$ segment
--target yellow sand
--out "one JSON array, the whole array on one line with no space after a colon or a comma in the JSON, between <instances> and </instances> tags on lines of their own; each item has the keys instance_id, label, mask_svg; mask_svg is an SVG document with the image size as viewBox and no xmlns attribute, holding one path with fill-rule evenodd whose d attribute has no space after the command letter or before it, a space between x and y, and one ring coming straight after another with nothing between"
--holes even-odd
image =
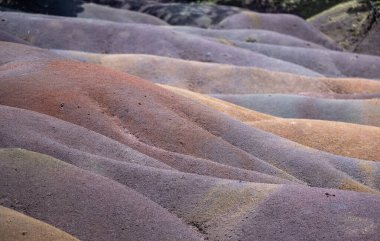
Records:
<instances>
[{"instance_id":1,"label":"yellow sand","mask_svg":"<svg viewBox=\"0 0 380 241\"><path fill-rule=\"evenodd\" d=\"M0 240L9 241L74 241L79 241L79 240L64 232L50 225L32 218L20 213L10 209L0 206Z\"/></svg>"},{"instance_id":2,"label":"yellow sand","mask_svg":"<svg viewBox=\"0 0 380 241\"><path fill-rule=\"evenodd\" d=\"M252 126L275 134L309 147L339 155L367 160L380 161L380 128L376 127L338 122L317 120L297 119L287 119L279 118L254 111L208 96L186 90L164 85L159 85L165 88L183 96L190 98L219 111L233 118Z\"/></svg>"}]
</instances>

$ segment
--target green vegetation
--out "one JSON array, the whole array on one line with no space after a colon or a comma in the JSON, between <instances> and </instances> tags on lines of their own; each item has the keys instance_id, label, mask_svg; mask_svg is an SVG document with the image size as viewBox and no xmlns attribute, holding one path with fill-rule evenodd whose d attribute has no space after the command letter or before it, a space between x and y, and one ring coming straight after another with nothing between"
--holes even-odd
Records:
<instances>
[{"instance_id":1,"label":"green vegetation","mask_svg":"<svg viewBox=\"0 0 380 241\"><path fill-rule=\"evenodd\" d=\"M313 16L340 3L346 2L349 0L164 0L160 2L180 2L187 3L191 2L204 3L210 3L234 6L246 8L254 11L278 13L291 13L306 18ZM83 0L6 0L0 0L0 8L10 9L14 9L22 11L47 14L69 16L76 16L77 12L81 11L80 5L82 4ZM374 15L380 17L380 13L376 9L380 7L380 0L356 0L359 2L366 5L368 9L372 9Z\"/></svg>"},{"instance_id":2,"label":"green vegetation","mask_svg":"<svg viewBox=\"0 0 380 241\"><path fill-rule=\"evenodd\" d=\"M372 11L373 18L376 20L376 19L380 19L380 14L379 10L380 4L380 0L357 0L361 3L366 4L368 8Z\"/></svg>"},{"instance_id":3,"label":"green vegetation","mask_svg":"<svg viewBox=\"0 0 380 241\"><path fill-rule=\"evenodd\" d=\"M265 12L269 12L280 13L278 12L295 14L305 18L308 18L315 15L336 5L347 1L349 0L198 0L192 2L205 3L212 3L219 4L228 5L246 8L256 11ZM380 7L380 0L357 0L361 3L367 4L369 9L371 5L375 6Z\"/></svg>"},{"instance_id":4,"label":"green vegetation","mask_svg":"<svg viewBox=\"0 0 380 241\"><path fill-rule=\"evenodd\" d=\"M240 7L247 8L251 10L263 12L282 13L288 13L295 14L302 17L306 18L310 17L327 9L337 4L347 1L348 0L199 0L194 2L203 3L213 3Z\"/></svg>"}]
</instances>

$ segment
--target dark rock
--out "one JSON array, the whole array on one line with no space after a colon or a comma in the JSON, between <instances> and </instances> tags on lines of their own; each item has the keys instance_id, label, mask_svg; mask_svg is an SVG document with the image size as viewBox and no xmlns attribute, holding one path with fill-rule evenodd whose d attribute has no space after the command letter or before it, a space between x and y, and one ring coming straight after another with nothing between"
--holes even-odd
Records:
<instances>
[{"instance_id":1,"label":"dark rock","mask_svg":"<svg viewBox=\"0 0 380 241\"><path fill-rule=\"evenodd\" d=\"M162 4L156 3L158 4L149 4L141 8L140 11L155 16L164 20L170 24L175 25L185 25L201 27L208 27L217 24L225 18L240 12L241 10L238 8L226 6L217 5L209 4L188 4L174 3Z\"/></svg>"},{"instance_id":2,"label":"dark rock","mask_svg":"<svg viewBox=\"0 0 380 241\"><path fill-rule=\"evenodd\" d=\"M84 2L100 4L110 6L116 8L123 8L133 10L137 10L141 8L144 5L148 4L150 1L149 2L145 0L84 0Z\"/></svg>"}]
</instances>

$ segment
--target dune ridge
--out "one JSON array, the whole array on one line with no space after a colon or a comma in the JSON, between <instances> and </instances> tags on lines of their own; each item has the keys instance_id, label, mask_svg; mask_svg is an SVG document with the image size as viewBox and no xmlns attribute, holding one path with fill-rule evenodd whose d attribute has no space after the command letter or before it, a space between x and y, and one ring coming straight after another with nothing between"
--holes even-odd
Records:
<instances>
[{"instance_id":1,"label":"dune ridge","mask_svg":"<svg viewBox=\"0 0 380 241\"><path fill-rule=\"evenodd\" d=\"M0 11L0 241L32 240L133 241L145 240L274 241L322 240L337 241L354 240L377 241L380 233L380 89L378 57L342 52L337 44L309 23L295 16L283 14L261 14L213 4L163 4L151 2L141 13L86 2L76 18L18 12ZM169 25L163 21L199 26L218 24L211 29ZM142 5L142 1L128 0L124 7ZM122 4L118 2L101 1L102 4Z\"/></svg>"},{"instance_id":2,"label":"dune ridge","mask_svg":"<svg viewBox=\"0 0 380 241\"><path fill-rule=\"evenodd\" d=\"M358 181L377 189L378 183L367 183L364 179L365 173L360 169L358 160L336 156L306 148L295 143L250 127L210 109L164 90L147 81L119 72L93 65L60 60L46 61L23 62L21 61L9 62L1 67L1 86L8 92L1 92L0 104L28 109L51 115L82 126L128 145L142 153L168 162L173 154L163 155L160 149L174 153L194 156L234 167L255 171L290 180L298 179L314 186L353 188L349 185L345 185L343 180L354 178L353 183ZM330 178L321 179L311 172L307 165L312 165ZM24 67L33 65L43 65L26 76L22 74ZM308 161L299 162L293 157L308 155ZM185 134L174 138L166 134L178 131ZM48 79L50 83L56 81L54 85L41 84ZM273 143L264 150L260 148L267 143ZM347 163L351 163L351 170L344 167ZM46 93L54 93L47 100ZM155 149L149 148L145 145L156 147ZM38 87L38 91L32 90ZM377 175L377 171L371 175Z\"/></svg>"},{"instance_id":3,"label":"dune ridge","mask_svg":"<svg viewBox=\"0 0 380 241\"><path fill-rule=\"evenodd\" d=\"M53 51L65 57L85 62L97 64L125 72L158 83L191 90L195 92L207 94L256 94L263 93L304 94L308 93L315 94L334 94L338 97L345 94L355 96L353 95L378 94L380 91L380 82L376 80L372 80L360 78L342 78L320 77L310 77L280 72L270 71L263 69L251 67L239 67L231 65L182 60L164 57L150 55L130 54L98 54L76 51L54 50Z\"/></svg>"},{"instance_id":4,"label":"dune ridge","mask_svg":"<svg viewBox=\"0 0 380 241\"><path fill-rule=\"evenodd\" d=\"M309 147L339 155L368 160L376 161L380 161L379 151L378 153L380 130L378 127L350 124L339 122L304 119L293 119L281 118L265 114L255 111L218 99L209 96L170 86L164 85L159 85L176 93L192 99L224 113L235 119L239 120L250 125L286 138Z\"/></svg>"}]
</instances>

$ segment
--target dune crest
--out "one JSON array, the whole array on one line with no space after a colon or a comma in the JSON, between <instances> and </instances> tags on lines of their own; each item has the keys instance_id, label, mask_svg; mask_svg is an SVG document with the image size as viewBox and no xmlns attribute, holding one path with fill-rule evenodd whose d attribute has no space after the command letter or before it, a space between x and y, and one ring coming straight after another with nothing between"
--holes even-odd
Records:
<instances>
[{"instance_id":1,"label":"dune crest","mask_svg":"<svg viewBox=\"0 0 380 241\"><path fill-rule=\"evenodd\" d=\"M257 13L217 4L183 3L162 3L158 1L116 0L86 1L77 17L66 17L21 12L65 11L66 1L48 1L42 6L32 1L12 12L13 0L0 6L0 241L121 241L185 240L190 241L252 241L351 240L378 241L380 231L380 57L345 52L331 39L306 21L293 15ZM173 26L167 23L188 25Z\"/></svg>"}]
</instances>

